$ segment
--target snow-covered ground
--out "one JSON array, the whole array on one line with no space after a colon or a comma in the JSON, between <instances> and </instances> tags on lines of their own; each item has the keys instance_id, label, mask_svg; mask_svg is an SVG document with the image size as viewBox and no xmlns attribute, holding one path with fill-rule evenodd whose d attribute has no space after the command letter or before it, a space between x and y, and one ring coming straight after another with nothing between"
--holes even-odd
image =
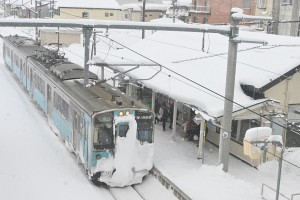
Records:
<instances>
[{"instance_id":1,"label":"snow-covered ground","mask_svg":"<svg viewBox=\"0 0 300 200\"><path fill-rule=\"evenodd\" d=\"M94 186L90 183L71 155L48 127L45 119L36 108L5 66L0 64L0 89L1 93L0 106L1 111L0 120L0 148L1 156L0 177L0 199L16 200L21 199L80 199L84 198L95 199L112 199L111 195L105 190ZM235 158L230 157L229 173L224 173L218 163L218 149L209 143L205 143L205 157L203 166L197 159L197 148L195 143L183 140L180 132L174 138L170 131L162 132L161 124L156 125L154 163L159 170L193 199L220 199L225 200L240 199L247 200L260 199L261 186L263 182L276 189L278 162L274 161L261 166L259 170L255 169ZM300 149L293 152L286 152L283 158L291 163L284 162L282 174L281 192L288 197L296 193L300 193ZM273 197L269 199L274 199L275 192L267 193ZM79 51L75 51L79 56L84 54ZM10 29L7 33L15 33Z\"/></svg>"}]
</instances>

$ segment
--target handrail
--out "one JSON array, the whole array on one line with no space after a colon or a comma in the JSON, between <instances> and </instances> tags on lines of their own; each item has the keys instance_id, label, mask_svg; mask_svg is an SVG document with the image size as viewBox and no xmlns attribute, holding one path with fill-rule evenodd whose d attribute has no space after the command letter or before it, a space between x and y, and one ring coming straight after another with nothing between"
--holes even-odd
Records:
<instances>
[{"instance_id":1,"label":"handrail","mask_svg":"<svg viewBox=\"0 0 300 200\"><path fill-rule=\"evenodd\" d=\"M300 196L300 193L295 193L297 194L292 194L291 196L291 200L293 200L294 196Z\"/></svg>"},{"instance_id":2,"label":"handrail","mask_svg":"<svg viewBox=\"0 0 300 200\"><path fill-rule=\"evenodd\" d=\"M264 186L270 189L275 192L277 191L273 188L263 183L262 182L261 195L263 199L267 199L264 197L263 196L264 190ZM280 193L279 194L279 195L288 200L293 200ZM300 195L300 194L294 194L296 195Z\"/></svg>"}]
</instances>

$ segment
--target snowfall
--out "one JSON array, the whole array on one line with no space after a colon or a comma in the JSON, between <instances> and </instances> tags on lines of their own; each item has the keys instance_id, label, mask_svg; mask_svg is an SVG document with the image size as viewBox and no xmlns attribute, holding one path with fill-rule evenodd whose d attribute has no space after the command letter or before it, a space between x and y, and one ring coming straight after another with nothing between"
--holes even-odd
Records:
<instances>
[{"instance_id":1,"label":"snowfall","mask_svg":"<svg viewBox=\"0 0 300 200\"><path fill-rule=\"evenodd\" d=\"M46 119L16 80L14 76L5 66L1 57L0 64L0 89L2 98L0 100L1 113L0 118L0 150L1 154L0 177L0 199L9 200L29 199L33 200L62 199L66 200L93 199L113 199L106 189L94 186L87 178L71 153L65 148L64 143L59 140L49 127ZM260 166L256 169L234 157L230 157L228 174L222 171L222 166L218 165L218 148L208 142L204 143L204 156L203 165L197 158L197 147L194 141L186 141L180 131L174 136L170 128L163 132L160 124L156 124L155 128L154 153L154 165L193 200L204 199L215 200L219 199L226 200L236 200L240 199L247 200L261 199L261 189L263 184L275 189L278 175L278 161L274 160ZM289 149L285 151L281 178L280 193L290 198L292 194L300 193L300 149ZM170 191L158 186L153 177L149 176L139 187L147 191L149 196L156 199L175 199ZM1 28L1 34L5 35L24 32L28 35L27 31L11 28ZM275 199L275 192L265 186L263 195L268 199ZM70 47L66 51L73 51L78 59L83 55L81 50L75 50ZM123 36L123 40L129 44L134 43L134 38ZM103 55L109 55L109 50L103 50ZM122 199L129 199L124 192ZM106 47L113 48L109 43ZM299 195L293 198L300 199Z\"/></svg>"}]
</instances>

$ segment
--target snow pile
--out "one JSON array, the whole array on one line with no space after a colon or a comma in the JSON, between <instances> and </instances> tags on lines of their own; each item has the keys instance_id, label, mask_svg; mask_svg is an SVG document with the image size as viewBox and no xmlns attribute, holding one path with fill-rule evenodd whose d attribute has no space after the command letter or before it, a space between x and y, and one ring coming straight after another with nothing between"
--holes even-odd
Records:
<instances>
[{"instance_id":1,"label":"snow pile","mask_svg":"<svg viewBox=\"0 0 300 200\"><path fill-rule=\"evenodd\" d=\"M115 124L122 123L128 123L129 127L127 132L126 137L121 137L117 136L116 140L115 151L115 155L114 159L111 157L107 159L102 159L97 162L97 166L95 171L111 171L115 170L111 178L105 177L101 177L100 180L106 183L111 186L116 187L121 187L137 183L141 183L143 178L153 166L153 144L143 143L142 145L136 138L137 123L133 115L128 115L130 116L115 117Z\"/></svg>"},{"instance_id":2,"label":"snow pile","mask_svg":"<svg viewBox=\"0 0 300 200\"><path fill-rule=\"evenodd\" d=\"M252 141L263 141L271 136L272 132L272 129L268 127L255 127L257 128L252 128L247 130L245 134L244 140L251 142Z\"/></svg>"},{"instance_id":3,"label":"snow pile","mask_svg":"<svg viewBox=\"0 0 300 200\"><path fill-rule=\"evenodd\" d=\"M258 188L251 184L239 179L237 179L231 175L222 171L222 165L217 167L204 165L197 170L192 170L180 177L176 179L176 183L182 183L178 186L182 189L188 194L191 199L199 200L202 199L222 199L226 200L229 199L233 200L242 199L260 199L260 194ZM244 196L247 194L247 197Z\"/></svg>"}]
</instances>

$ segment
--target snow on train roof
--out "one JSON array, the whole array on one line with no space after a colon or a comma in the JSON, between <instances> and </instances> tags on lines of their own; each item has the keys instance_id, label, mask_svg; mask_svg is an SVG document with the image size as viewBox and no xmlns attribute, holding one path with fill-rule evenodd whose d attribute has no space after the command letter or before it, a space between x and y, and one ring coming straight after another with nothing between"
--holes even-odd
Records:
<instances>
[{"instance_id":1,"label":"snow on train roof","mask_svg":"<svg viewBox=\"0 0 300 200\"><path fill-rule=\"evenodd\" d=\"M79 79L83 79L83 68L80 66L76 64L69 62L64 62L56 65L52 65L50 69L53 73L57 75L61 80ZM92 79L97 80L98 78L99 77L95 74L91 72L89 72L89 79Z\"/></svg>"},{"instance_id":2,"label":"snow on train roof","mask_svg":"<svg viewBox=\"0 0 300 200\"><path fill-rule=\"evenodd\" d=\"M144 40L141 40L130 46L131 49L161 64L165 67L157 76L150 80L142 81L144 85L154 89L180 101L194 105L204 110L214 117L218 117L223 115L224 101L222 97L207 90L207 88L223 96L225 95L225 84L227 64L228 37L220 34L206 33L202 52L202 43L203 33L167 32L159 31ZM246 107L258 104L267 100L265 99L255 100L245 95L241 88L240 84L247 84L252 85L258 88L262 87L286 72L294 68L300 64L300 38L265 34L263 33L240 31L240 36L248 38L266 40L269 45L251 44L245 43L239 44L239 50L237 58L237 64L234 101ZM123 59L138 60L145 59L125 49L119 50L111 50L108 56L106 55L106 62L117 61L121 63ZM159 68L148 67L144 67L139 69L129 72L130 76L137 78L142 78L149 74L154 74ZM117 67L120 71L128 69L128 67ZM234 105L234 111L239 110L241 107ZM183 78L182 76L186 76L189 80ZM118 37L114 39L118 42Z\"/></svg>"}]
</instances>

